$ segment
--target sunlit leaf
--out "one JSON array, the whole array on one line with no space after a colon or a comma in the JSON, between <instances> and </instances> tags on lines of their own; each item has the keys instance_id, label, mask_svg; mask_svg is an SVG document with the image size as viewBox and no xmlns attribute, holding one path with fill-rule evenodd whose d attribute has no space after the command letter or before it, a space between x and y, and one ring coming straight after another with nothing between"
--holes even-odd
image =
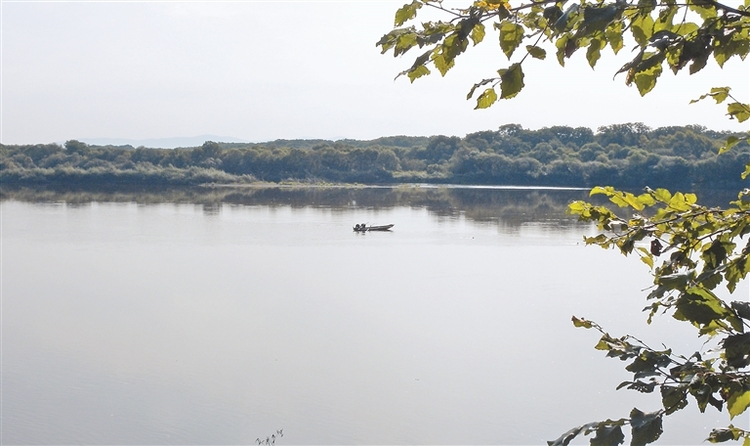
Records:
<instances>
[{"instance_id":1,"label":"sunlit leaf","mask_svg":"<svg viewBox=\"0 0 750 446\"><path fill-rule=\"evenodd\" d=\"M425 66L421 65L407 72L407 76L410 80L412 82L418 78L426 75L430 74L430 70Z\"/></svg>"},{"instance_id":2,"label":"sunlit leaf","mask_svg":"<svg viewBox=\"0 0 750 446\"><path fill-rule=\"evenodd\" d=\"M616 22L608 27L604 32L605 38L609 44L615 54L617 54L623 46L623 39L622 22Z\"/></svg>"},{"instance_id":3,"label":"sunlit leaf","mask_svg":"<svg viewBox=\"0 0 750 446\"><path fill-rule=\"evenodd\" d=\"M745 169L741 175L741 177L743 180L747 178L750 174L750 163L748 163L745 165Z\"/></svg>"},{"instance_id":4,"label":"sunlit leaf","mask_svg":"<svg viewBox=\"0 0 750 446\"><path fill-rule=\"evenodd\" d=\"M487 88L477 99L477 104L475 109L484 109L489 107L495 103L498 98L494 88Z\"/></svg>"},{"instance_id":5,"label":"sunlit leaf","mask_svg":"<svg viewBox=\"0 0 750 446\"><path fill-rule=\"evenodd\" d=\"M652 90L655 86L658 78L662 72L661 60L665 57L663 56L652 56L652 59L657 59L651 67L641 71L636 71L633 79L641 96L643 96Z\"/></svg>"},{"instance_id":6,"label":"sunlit leaf","mask_svg":"<svg viewBox=\"0 0 750 446\"><path fill-rule=\"evenodd\" d=\"M734 136L729 136L726 140L725 142L720 148L718 153L721 154L726 152L730 150L735 145L740 141L740 139Z\"/></svg>"},{"instance_id":7,"label":"sunlit leaf","mask_svg":"<svg viewBox=\"0 0 750 446\"><path fill-rule=\"evenodd\" d=\"M417 10L422 7L422 3L418 0L414 0L412 3L404 5L403 7L398 9L395 15L395 21L394 19L395 26L400 26L407 21L415 17Z\"/></svg>"},{"instance_id":8,"label":"sunlit leaf","mask_svg":"<svg viewBox=\"0 0 750 446\"><path fill-rule=\"evenodd\" d=\"M727 401L727 408L731 419L739 415L745 411L750 405L750 390L747 390L743 392L737 392L733 393Z\"/></svg>"},{"instance_id":9,"label":"sunlit leaf","mask_svg":"<svg viewBox=\"0 0 750 446\"><path fill-rule=\"evenodd\" d=\"M474 84L467 95L467 100L471 98L476 90L478 88L492 82L496 81L496 79L484 79L478 83Z\"/></svg>"},{"instance_id":10,"label":"sunlit leaf","mask_svg":"<svg viewBox=\"0 0 750 446\"><path fill-rule=\"evenodd\" d=\"M664 203L669 203L671 199L672 195L671 194L667 189L659 188L654 191L655 198Z\"/></svg>"},{"instance_id":11,"label":"sunlit leaf","mask_svg":"<svg viewBox=\"0 0 750 446\"><path fill-rule=\"evenodd\" d=\"M603 42L599 39L592 39L587 51L586 57L589 64L593 69L601 55L601 49L603 46Z\"/></svg>"},{"instance_id":12,"label":"sunlit leaf","mask_svg":"<svg viewBox=\"0 0 750 446\"><path fill-rule=\"evenodd\" d=\"M645 47L653 34L654 22L650 15L642 15L631 22L631 32L636 41L640 46Z\"/></svg>"},{"instance_id":13,"label":"sunlit leaf","mask_svg":"<svg viewBox=\"0 0 750 446\"><path fill-rule=\"evenodd\" d=\"M486 31L484 25L481 23L477 23L472 29L470 36L474 45L478 44L484 39Z\"/></svg>"},{"instance_id":14,"label":"sunlit leaf","mask_svg":"<svg viewBox=\"0 0 750 446\"><path fill-rule=\"evenodd\" d=\"M575 327L581 328L582 327L588 329L592 328L592 324L591 321L588 321L584 319L578 318L574 316L573 315L572 320L572 321Z\"/></svg>"},{"instance_id":15,"label":"sunlit leaf","mask_svg":"<svg viewBox=\"0 0 750 446\"><path fill-rule=\"evenodd\" d=\"M736 119L740 122L743 122L750 118L750 104L744 104L736 102L728 104L727 109L728 113L726 114L732 119Z\"/></svg>"},{"instance_id":16,"label":"sunlit leaf","mask_svg":"<svg viewBox=\"0 0 750 446\"><path fill-rule=\"evenodd\" d=\"M523 26L508 20L503 22L499 25L500 37L500 46L505 55L510 59L511 56L521 43L524 37L524 30Z\"/></svg>"}]
</instances>

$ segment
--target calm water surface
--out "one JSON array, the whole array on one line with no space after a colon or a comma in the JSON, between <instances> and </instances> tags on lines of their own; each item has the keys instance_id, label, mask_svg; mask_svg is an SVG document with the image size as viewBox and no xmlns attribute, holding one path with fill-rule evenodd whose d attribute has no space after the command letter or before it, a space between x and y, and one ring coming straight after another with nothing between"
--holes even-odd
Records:
<instances>
[{"instance_id":1,"label":"calm water surface","mask_svg":"<svg viewBox=\"0 0 750 446\"><path fill-rule=\"evenodd\" d=\"M624 416L635 406L648 412L660 408L657 397L613 389L628 376L621 363L593 350L597 333L572 327L571 314L596 320L616 336L629 332L656 343L664 341L688 354L701 347L691 330L665 318L648 327L645 323L643 290L650 280L642 262L581 244L582 236L595 230L571 221L560 212L569 195L483 190L429 197L417 194L393 199L388 191L361 190L334 199L321 192L310 195L235 199L191 203L99 197L94 200L48 197L40 202L8 197L2 202L2 443L7 444L249 444L282 428L285 435L276 444L541 444L584 422ZM703 440L712 427L729 424L726 414L700 415L693 404L682 414L666 419L662 444L696 444ZM350 228L358 222L396 223L393 232L356 234Z\"/></svg>"}]
</instances>

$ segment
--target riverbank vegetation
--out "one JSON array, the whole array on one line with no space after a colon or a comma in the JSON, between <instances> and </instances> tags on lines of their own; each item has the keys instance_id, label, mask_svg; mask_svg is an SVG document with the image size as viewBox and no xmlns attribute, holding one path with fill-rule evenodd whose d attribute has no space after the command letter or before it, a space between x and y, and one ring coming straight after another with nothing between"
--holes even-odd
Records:
<instances>
[{"instance_id":1,"label":"riverbank vegetation","mask_svg":"<svg viewBox=\"0 0 750 446\"><path fill-rule=\"evenodd\" d=\"M125 146L95 146L72 140L64 144L0 145L0 181L5 185L54 185L99 186L136 185L145 187L193 185L211 183L238 183L294 181L308 183L324 182L382 184L409 183L439 183L535 186L584 187L605 184L621 187L657 187L680 188L695 187L728 188L742 186L741 169L750 159L750 147L745 141L727 153L718 154L718 149L731 134L709 130L700 126L669 127L652 129L638 122L606 126L595 130L560 126L530 130L515 124L502 125L496 130L473 133L462 138L445 136L419 137L395 136L366 141L350 140L282 140L255 144L207 142L195 148L159 149Z\"/></svg>"}]
</instances>

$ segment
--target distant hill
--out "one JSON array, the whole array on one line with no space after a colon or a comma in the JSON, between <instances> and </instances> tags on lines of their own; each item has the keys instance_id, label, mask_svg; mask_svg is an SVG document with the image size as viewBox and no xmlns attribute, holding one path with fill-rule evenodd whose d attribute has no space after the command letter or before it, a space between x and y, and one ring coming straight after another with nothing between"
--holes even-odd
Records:
<instances>
[{"instance_id":1,"label":"distant hill","mask_svg":"<svg viewBox=\"0 0 750 446\"><path fill-rule=\"evenodd\" d=\"M79 140L90 145L101 146L122 146L129 145L135 148L141 146L151 148L197 147L208 141L230 143L247 143L251 141L225 136L207 135L201 135L189 137L180 137L164 138L142 139L108 138L82 138Z\"/></svg>"}]
</instances>

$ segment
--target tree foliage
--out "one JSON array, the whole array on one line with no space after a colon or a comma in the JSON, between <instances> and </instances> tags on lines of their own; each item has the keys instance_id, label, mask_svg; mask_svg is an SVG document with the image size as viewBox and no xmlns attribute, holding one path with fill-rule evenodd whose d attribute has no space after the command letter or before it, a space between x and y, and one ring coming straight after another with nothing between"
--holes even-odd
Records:
<instances>
[{"instance_id":1,"label":"tree foliage","mask_svg":"<svg viewBox=\"0 0 750 446\"><path fill-rule=\"evenodd\" d=\"M750 302L722 299L716 291L723 286L731 294L750 271L750 190L745 189L725 209L702 206L694 194L647 188L644 193L635 194L610 187L594 187L592 195L604 194L617 207L628 208L627 216L621 216L607 207L576 200L568 209L584 221L596 223L602 233L585 239L586 243L619 250L623 255L635 254L650 268L654 281L647 298L648 323L657 315L667 314L696 328L698 336L707 338L706 349L681 355L666 347L657 350L630 335L615 338L594 322L573 316L573 325L598 331L602 336L595 348L624 361L633 378L617 386L645 393L660 392L662 403L653 413L634 408L626 417L589 423L573 428L548 444L564 446L580 435L591 435L591 445L617 445L625 442L624 426L630 426L631 445L644 445L660 439L663 418L684 408L693 400L702 413L709 407L727 410L730 420L747 413L750 404ZM750 0L734 7L711 0L614 0L531 0L518 2L506 0L477 0L462 8L448 8L439 0L415 0L396 11L395 28L376 43L384 53L391 51L396 57L418 47L421 53L410 67L403 72L412 82L436 69L443 76L454 66L458 56L484 40L488 29L496 33L501 51L509 63L497 70L497 76L480 80L470 88L467 99L475 98L477 110L489 107L499 99L512 99L525 88L523 67L527 59L545 59L550 50L560 65L579 51L593 69L607 46L616 56L631 40L636 48L615 75L623 74L626 85L634 85L642 96L653 90L665 67L676 73L686 68L691 74L700 71L711 61L721 67L734 56L744 60L750 50ZM729 87L716 87L695 101L710 98L726 106L728 118L743 122L750 118L750 105L734 98ZM731 425L713 430L707 440L713 443L744 439L744 445L750 445L750 432ZM447 20L431 21L405 27L424 7L441 11ZM611 128L614 135L640 140L644 128ZM725 153L749 136L745 134L728 137L717 153ZM592 144L580 148L587 158L599 148ZM664 162L678 170L681 163L675 159ZM750 175L750 163L746 163L742 179Z\"/></svg>"},{"instance_id":2,"label":"tree foliage","mask_svg":"<svg viewBox=\"0 0 750 446\"><path fill-rule=\"evenodd\" d=\"M735 8L710 0L693 0L683 3L672 0L559 1L553 0L534 0L511 4L508 0L478 0L463 8L448 8L439 0L415 0L396 11L395 29L384 35L377 43L383 53L392 52L396 57L415 49L421 52L410 67L399 74L407 76L412 81L431 73L430 66L444 76L454 65L458 56L487 39L487 29L497 34L496 39L509 64L499 68L496 76L480 80L469 89L468 98L476 96L476 108L488 108L499 99L512 99L525 87L523 66L528 59L545 59L549 50L561 66L580 49L590 66L594 68L607 46L616 56L630 40L636 45L628 60L615 74L624 74L626 84L635 85L642 96L654 88L665 67L676 73L686 68L691 74L700 71L712 60L721 67L732 57L745 58L750 50L750 15L749 4ZM706 94L721 103L728 99L727 115L742 122L750 118L750 108L732 97L728 87L718 87ZM449 20L428 21L408 26L403 25L415 21L420 10L426 8L441 10Z\"/></svg>"},{"instance_id":3,"label":"tree foliage","mask_svg":"<svg viewBox=\"0 0 750 446\"><path fill-rule=\"evenodd\" d=\"M744 163L750 161L750 144L740 142L729 152L718 154L717 150L732 133L714 132L698 125L652 129L640 123L605 125L594 131L590 128L559 126L530 130L515 124L504 124L497 129L472 133L462 138L437 135L430 137L389 137L366 141L284 140L258 144L222 143L209 142L197 148L157 149L87 145L78 141L69 141L64 145L0 145L0 181L6 185L74 184L94 187L98 184L176 185L187 185L202 182L216 183L262 181L390 183L409 182L577 187L591 187L605 181L617 187L638 187L644 184L670 189L689 187L733 188L742 186L740 175Z\"/></svg>"}]
</instances>

